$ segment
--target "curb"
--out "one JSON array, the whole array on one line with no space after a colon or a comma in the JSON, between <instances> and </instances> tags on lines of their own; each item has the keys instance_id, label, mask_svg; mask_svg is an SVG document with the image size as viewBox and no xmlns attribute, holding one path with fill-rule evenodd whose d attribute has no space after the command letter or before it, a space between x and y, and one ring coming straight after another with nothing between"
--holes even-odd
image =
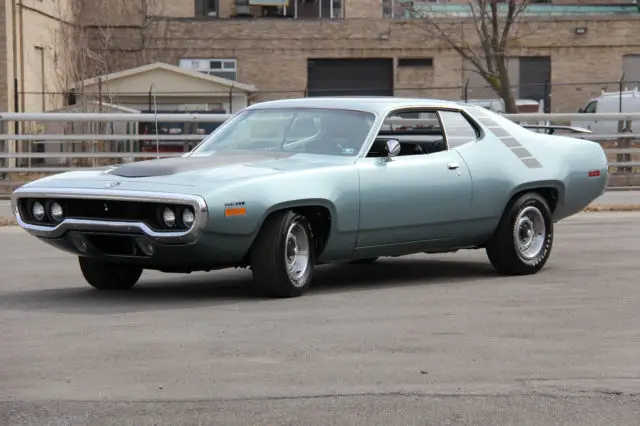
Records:
<instances>
[{"instance_id":1,"label":"curb","mask_svg":"<svg viewBox=\"0 0 640 426\"><path fill-rule=\"evenodd\" d=\"M592 204L585 208L582 212L640 212L640 204Z\"/></svg>"}]
</instances>

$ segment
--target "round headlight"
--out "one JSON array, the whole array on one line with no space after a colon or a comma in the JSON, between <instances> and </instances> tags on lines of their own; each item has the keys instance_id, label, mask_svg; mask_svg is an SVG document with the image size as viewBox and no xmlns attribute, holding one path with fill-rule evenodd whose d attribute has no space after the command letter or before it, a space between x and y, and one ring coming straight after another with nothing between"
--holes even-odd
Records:
<instances>
[{"instance_id":1,"label":"round headlight","mask_svg":"<svg viewBox=\"0 0 640 426\"><path fill-rule=\"evenodd\" d=\"M192 210L188 208L183 211L182 216L182 220L183 224L187 227L191 227L193 224L195 220L195 216Z\"/></svg>"},{"instance_id":2,"label":"round headlight","mask_svg":"<svg viewBox=\"0 0 640 426\"><path fill-rule=\"evenodd\" d=\"M45 209L43 205L39 201L35 201L32 206L32 214L35 219L39 220L43 220L45 216Z\"/></svg>"},{"instance_id":3,"label":"round headlight","mask_svg":"<svg viewBox=\"0 0 640 426\"><path fill-rule=\"evenodd\" d=\"M175 213L168 207L163 210L162 218L164 223L167 227L173 227L175 224L176 218Z\"/></svg>"},{"instance_id":4,"label":"round headlight","mask_svg":"<svg viewBox=\"0 0 640 426\"><path fill-rule=\"evenodd\" d=\"M50 211L51 217L56 221L58 222L62 220L64 212L62 207L58 202L54 202L51 204Z\"/></svg>"}]
</instances>

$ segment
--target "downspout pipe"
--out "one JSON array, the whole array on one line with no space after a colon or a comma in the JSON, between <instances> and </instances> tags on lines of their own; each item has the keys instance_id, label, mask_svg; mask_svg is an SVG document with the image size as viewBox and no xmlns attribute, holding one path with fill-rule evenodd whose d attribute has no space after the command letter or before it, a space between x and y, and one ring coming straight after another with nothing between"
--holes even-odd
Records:
<instances>
[{"instance_id":1,"label":"downspout pipe","mask_svg":"<svg viewBox=\"0 0 640 426\"><path fill-rule=\"evenodd\" d=\"M21 111L24 112L25 110L24 81L25 83L24 58L24 29L23 22L24 24L23 9L24 9L23 5L22 0L18 0L19 27L20 31L19 36L19 42L20 64L20 86L22 90L22 96L20 96L20 103Z\"/></svg>"},{"instance_id":2,"label":"downspout pipe","mask_svg":"<svg viewBox=\"0 0 640 426\"><path fill-rule=\"evenodd\" d=\"M14 97L13 101L13 109L16 113L20 112L20 103L18 73L18 37L17 22L18 18L17 13L17 4L16 0L11 0L12 26L12 46L13 60L12 66L13 88ZM20 121L14 121L14 133L19 134Z\"/></svg>"}]
</instances>

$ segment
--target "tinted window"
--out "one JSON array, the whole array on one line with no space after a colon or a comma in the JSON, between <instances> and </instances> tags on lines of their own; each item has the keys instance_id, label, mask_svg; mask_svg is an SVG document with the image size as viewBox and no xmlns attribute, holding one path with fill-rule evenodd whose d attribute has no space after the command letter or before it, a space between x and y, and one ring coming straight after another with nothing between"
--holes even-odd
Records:
<instances>
[{"instance_id":1,"label":"tinted window","mask_svg":"<svg viewBox=\"0 0 640 426\"><path fill-rule=\"evenodd\" d=\"M451 149L466 143L475 141L478 137L476 130L462 113L454 111L440 111L439 113L442 124L444 128L445 137L449 148Z\"/></svg>"}]
</instances>

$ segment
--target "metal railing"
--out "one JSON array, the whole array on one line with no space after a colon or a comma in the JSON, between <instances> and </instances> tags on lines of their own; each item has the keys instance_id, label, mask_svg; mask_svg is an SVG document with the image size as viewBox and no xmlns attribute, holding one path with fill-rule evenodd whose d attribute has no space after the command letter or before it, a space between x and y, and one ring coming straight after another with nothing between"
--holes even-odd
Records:
<instances>
[{"instance_id":1,"label":"metal railing","mask_svg":"<svg viewBox=\"0 0 640 426\"><path fill-rule=\"evenodd\" d=\"M184 152L160 152L160 142L170 141L195 144L205 138L206 134L141 134L137 131L127 134L100 134L96 133L72 134L48 134L44 133L22 134L7 134L7 124L12 122L33 123L57 123L70 122L93 123L183 123L222 123L231 116L226 114L138 114L116 113L1 113L0 121L0 173L54 173L72 170L80 170L117 163L117 161L103 163L105 159L130 161L153 158L179 156ZM640 147L634 147L640 140L640 133L633 133L631 123L638 127L640 122L640 113L599 113L559 114L522 113L518 114L502 114L514 122L537 124L541 122L554 123L572 121L617 121L619 132L612 134L571 134L571 136L616 145L604 147L607 153L616 155L616 161L610 161L609 166L621 169L625 173L634 173L636 167L640 167L640 161L633 160L636 155L640 158ZM150 146L152 151L142 152L132 149L133 143L129 143L129 150L111 150L99 145L111 142L156 142ZM91 160L91 165L52 165L50 160L58 159ZM393 123L404 124L425 121L421 119L392 119ZM46 147L57 143L58 152L47 151ZM33 165L33 159L40 159L41 164ZM34 151L34 147L39 145L42 151Z\"/></svg>"}]
</instances>

